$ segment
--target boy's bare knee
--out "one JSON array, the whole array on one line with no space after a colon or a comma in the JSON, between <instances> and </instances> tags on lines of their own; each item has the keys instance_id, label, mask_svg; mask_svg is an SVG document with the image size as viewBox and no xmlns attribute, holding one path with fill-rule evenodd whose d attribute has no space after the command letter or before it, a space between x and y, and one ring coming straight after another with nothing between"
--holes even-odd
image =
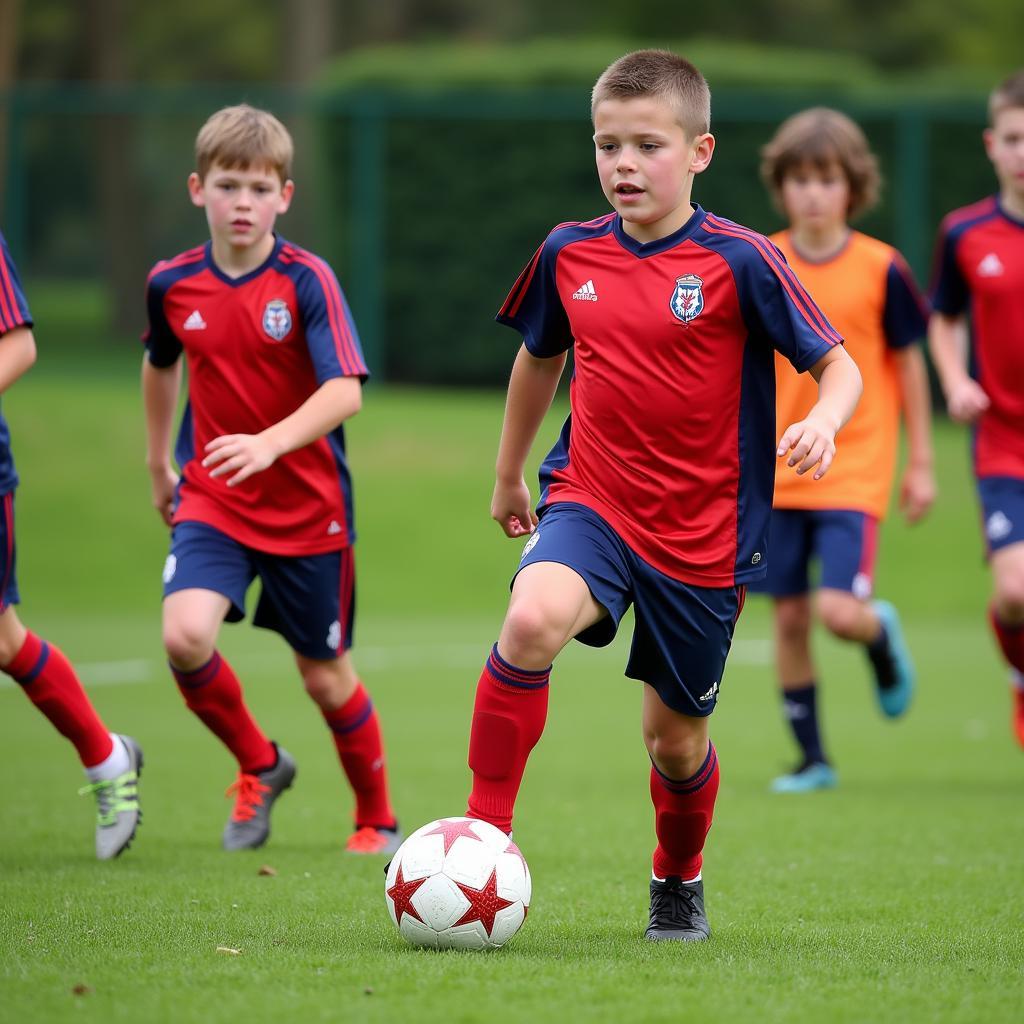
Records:
<instances>
[{"instance_id":1,"label":"boy's bare knee","mask_svg":"<svg viewBox=\"0 0 1024 1024\"><path fill-rule=\"evenodd\" d=\"M696 732L678 733L667 735L648 732L646 736L648 750L655 765L663 774L673 779L680 780L689 778L699 770L707 754L708 742L706 737Z\"/></svg>"},{"instance_id":2,"label":"boy's bare knee","mask_svg":"<svg viewBox=\"0 0 1024 1024\"><path fill-rule=\"evenodd\" d=\"M305 689L310 698L324 711L333 711L345 704L355 691L357 680L353 672L347 670L341 659L334 661L322 661L300 658L298 662Z\"/></svg>"},{"instance_id":3,"label":"boy's bare knee","mask_svg":"<svg viewBox=\"0 0 1024 1024\"><path fill-rule=\"evenodd\" d=\"M851 595L836 595L832 596L822 595L819 601L819 615L824 626L834 635L841 639L858 639L862 630L861 621L864 614L864 605Z\"/></svg>"},{"instance_id":4,"label":"boy's bare knee","mask_svg":"<svg viewBox=\"0 0 1024 1024\"><path fill-rule=\"evenodd\" d=\"M782 642L793 642L801 640L808 635L811 625L811 614L810 603L807 599L791 600L786 599L778 602L776 606L776 626L779 638Z\"/></svg>"},{"instance_id":5,"label":"boy's bare knee","mask_svg":"<svg viewBox=\"0 0 1024 1024\"><path fill-rule=\"evenodd\" d=\"M567 640L566 632L569 627L540 602L517 601L510 607L502 630L500 646L505 655L515 664L525 668L547 667Z\"/></svg>"},{"instance_id":6,"label":"boy's bare knee","mask_svg":"<svg viewBox=\"0 0 1024 1024\"><path fill-rule=\"evenodd\" d=\"M188 671L200 667L213 655L214 642L208 630L203 629L196 624L185 621L172 621L164 623L163 634L163 645L170 661L176 668Z\"/></svg>"}]
</instances>

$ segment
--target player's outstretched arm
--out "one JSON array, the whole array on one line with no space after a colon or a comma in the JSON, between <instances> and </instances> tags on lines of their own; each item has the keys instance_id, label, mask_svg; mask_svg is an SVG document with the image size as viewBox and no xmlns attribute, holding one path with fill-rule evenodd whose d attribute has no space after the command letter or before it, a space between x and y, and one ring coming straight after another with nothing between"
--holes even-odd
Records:
<instances>
[{"instance_id":1,"label":"player's outstretched arm","mask_svg":"<svg viewBox=\"0 0 1024 1024\"><path fill-rule=\"evenodd\" d=\"M223 435L206 444L202 465L210 470L212 477L228 476L227 486L233 486L266 469L282 456L305 446L329 433L360 410L362 401L361 380L352 376L328 379L293 413L257 434L241 434Z\"/></svg>"},{"instance_id":2,"label":"player's outstretched arm","mask_svg":"<svg viewBox=\"0 0 1024 1024\"><path fill-rule=\"evenodd\" d=\"M566 360L566 353L550 358L535 358L523 344L517 355L510 378L496 468L496 482L491 505L491 514L509 538L514 538L532 533L537 524L529 490L524 478L524 468L531 447L541 424L553 400Z\"/></svg>"},{"instance_id":3,"label":"player's outstretched arm","mask_svg":"<svg viewBox=\"0 0 1024 1024\"><path fill-rule=\"evenodd\" d=\"M935 311L929 321L928 337L930 353L937 372L951 418L960 423L971 423L988 408L990 401L982 387L970 377L966 369L968 344L966 321L963 315L951 316Z\"/></svg>"},{"instance_id":4,"label":"player's outstretched arm","mask_svg":"<svg viewBox=\"0 0 1024 1024\"><path fill-rule=\"evenodd\" d=\"M170 460L171 438L182 373L180 358L168 367L154 366L147 355L143 358L142 373L142 387L147 439L146 464L151 476L152 503L166 525L171 526L174 494L178 479Z\"/></svg>"},{"instance_id":5,"label":"player's outstretched arm","mask_svg":"<svg viewBox=\"0 0 1024 1024\"><path fill-rule=\"evenodd\" d=\"M23 375L36 362L36 346L32 330L26 326L18 326L0 336L0 393L5 393L9 387Z\"/></svg>"},{"instance_id":6,"label":"player's outstretched arm","mask_svg":"<svg viewBox=\"0 0 1024 1024\"><path fill-rule=\"evenodd\" d=\"M808 370L819 384L818 400L804 419L789 426L784 432L777 447L777 456L781 458L788 455L787 464L801 475L817 467L812 478L818 480L826 474L835 456L835 436L854 412L862 391L862 379L858 368L843 347L836 345Z\"/></svg>"},{"instance_id":7,"label":"player's outstretched arm","mask_svg":"<svg viewBox=\"0 0 1024 1024\"><path fill-rule=\"evenodd\" d=\"M899 501L901 511L909 523L915 523L925 516L935 501L937 490L934 472L934 460L931 432L931 400L926 368L922 352L916 344L894 352L901 399L902 411L908 446L908 458L901 482Z\"/></svg>"}]
</instances>

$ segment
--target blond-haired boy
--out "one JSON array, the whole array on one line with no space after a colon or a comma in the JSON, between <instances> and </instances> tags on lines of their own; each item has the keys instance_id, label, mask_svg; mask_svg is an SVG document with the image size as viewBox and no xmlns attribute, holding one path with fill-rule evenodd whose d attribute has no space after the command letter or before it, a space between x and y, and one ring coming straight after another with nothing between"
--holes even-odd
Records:
<instances>
[{"instance_id":1,"label":"blond-haired boy","mask_svg":"<svg viewBox=\"0 0 1024 1024\"><path fill-rule=\"evenodd\" d=\"M1004 80L989 96L989 127L984 131L984 144L998 181L998 194L950 213L943 221L938 235L931 292L933 311L929 326L930 349L953 420L972 425L972 451L993 587L988 620L1013 677L1011 721L1018 742L1024 747L1024 106L1024 68ZM970 370L966 359L969 350L972 356Z\"/></svg>"},{"instance_id":2,"label":"blond-haired boy","mask_svg":"<svg viewBox=\"0 0 1024 1024\"><path fill-rule=\"evenodd\" d=\"M643 735L652 764L649 780L658 843L654 854L648 939L689 941L709 937L700 869L718 786L718 759L707 732L746 584L764 573L774 455L819 478L826 473L834 455L834 436L856 405L861 379L834 331L771 244L758 234L689 203L694 176L707 169L713 154L708 83L691 63L667 51L645 50L623 56L602 74L593 89L592 110L598 177L613 213L553 229L518 279L497 317L523 336L509 386L491 513L509 538L530 536L514 579L509 610L477 687L469 750L473 781L468 813L508 831L526 760L544 728L551 661L573 637L594 647L609 643L630 603L637 618L627 675L643 682ZM570 417L541 470L541 498L535 513L522 469L571 350L575 353ZM820 381L819 399L774 442L773 351L778 348Z\"/></svg>"},{"instance_id":3,"label":"blond-haired boy","mask_svg":"<svg viewBox=\"0 0 1024 1024\"><path fill-rule=\"evenodd\" d=\"M218 110L199 131L188 188L192 204L205 210L211 241L155 266L147 284L148 327L142 378L154 506L173 531L164 573L163 638L172 673L188 706L231 751L239 765L234 806L222 836L225 849L257 848L269 837L271 805L296 776L290 753L269 740L244 704L240 682L215 645L221 624L243 618L245 591L257 576L263 586L253 623L279 632L291 647L307 692L321 710L356 798L355 829L345 848L354 853L388 853L399 845L398 826L389 800L379 719L350 659L354 613L353 506L342 423L359 411L366 368L351 315L333 272L322 259L274 234L276 218L287 211L293 194L291 137L283 125L268 112L243 105ZM180 478L169 463L170 436L180 383L182 352L189 366L188 400L176 447Z\"/></svg>"}]
</instances>

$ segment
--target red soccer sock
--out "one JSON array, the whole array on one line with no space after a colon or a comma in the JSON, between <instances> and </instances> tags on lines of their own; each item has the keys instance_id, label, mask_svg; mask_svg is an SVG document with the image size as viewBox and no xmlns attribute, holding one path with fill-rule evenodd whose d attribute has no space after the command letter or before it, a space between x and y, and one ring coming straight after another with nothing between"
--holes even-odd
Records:
<instances>
[{"instance_id":1,"label":"red soccer sock","mask_svg":"<svg viewBox=\"0 0 1024 1024\"><path fill-rule=\"evenodd\" d=\"M323 717L331 730L341 764L356 797L355 822L357 827L394 828L397 823L389 798L384 749L378 716L363 684L359 682L353 694L345 704L331 712L322 710Z\"/></svg>"},{"instance_id":2,"label":"red soccer sock","mask_svg":"<svg viewBox=\"0 0 1024 1024\"><path fill-rule=\"evenodd\" d=\"M996 638L1005 658L1009 665L1019 672L1024 672L1024 624L1010 625L1005 624L999 619L994 606L989 606L989 620Z\"/></svg>"},{"instance_id":3,"label":"red soccer sock","mask_svg":"<svg viewBox=\"0 0 1024 1024\"><path fill-rule=\"evenodd\" d=\"M169 666L187 705L224 744L236 758L243 773L256 774L274 765L277 758L276 749L256 723L244 701L239 681L228 663L215 651L209 661L196 670L188 672Z\"/></svg>"},{"instance_id":4,"label":"red soccer sock","mask_svg":"<svg viewBox=\"0 0 1024 1024\"><path fill-rule=\"evenodd\" d=\"M712 822L715 801L719 787L718 759L713 745L709 742L707 755L700 769L690 778L680 781L669 779L652 764L650 779L651 796L655 809L655 825L658 844L653 856L653 872L659 879L677 875L685 881L693 880L700 872L702 864L702 850Z\"/></svg>"},{"instance_id":5,"label":"red soccer sock","mask_svg":"<svg viewBox=\"0 0 1024 1024\"><path fill-rule=\"evenodd\" d=\"M485 820L506 832L511 832L514 806L528 757L543 732L547 714L550 668L530 671L517 668L501 658L495 645L485 665L477 687L469 749L469 765L473 773L473 784L468 803L468 816Z\"/></svg>"},{"instance_id":6,"label":"red soccer sock","mask_svg":"<svg viewBox=\"0 0 1024 1024\"><path fill-rule=\"evenodd\" d=\"M21 648L4 671L15 679L32 702L75 747L83 766L92 767L106 759L113 750L113 739L91 703L69 661L59 648L42 640L29 630Z\"/></svg>"}]
</instances>

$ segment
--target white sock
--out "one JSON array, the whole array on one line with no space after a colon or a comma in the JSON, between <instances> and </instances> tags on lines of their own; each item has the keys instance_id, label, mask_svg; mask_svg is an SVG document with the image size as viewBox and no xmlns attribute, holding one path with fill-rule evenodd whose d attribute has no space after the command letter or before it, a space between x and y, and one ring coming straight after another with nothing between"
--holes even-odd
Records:
<instances>
[{"instance_id":1,"label":"white sock","mask_svg":"<svg viewBox=\"0 0 1024 1024\"><path fill-rule=\"evenodd\" d=\"M1011 668L1010 675L1011 686L1019 690L1024 690L1024 674L1015 669Z\"/></svg>"},{"instance_id":2,"label":"white sock","mask_svg":"<svg viewBox=\"0 0 1024 1024\"><path fill-rule=\"evenodd\" d=\"M700 871L698 875L693 878L688 880L684 880L684 884L691 884L701 880L702 878L702 874ZM660 878L652 872L652 880L659 882L663 882L666 880L664 878Z\"/></svg>"},{"instance_id":3,"label":"white sock","mask_svg":"<svg viewBox=\"0 0 1024 1024\"><path fill-rule=\"evenodd\" d=\"M130 761L127 749L120 737L115 734L110 734L113 742L113 747L111 752L105 760L84 770L90 782L112 780L125 773L130 768Z\"/></svg>"}]
</instances>

